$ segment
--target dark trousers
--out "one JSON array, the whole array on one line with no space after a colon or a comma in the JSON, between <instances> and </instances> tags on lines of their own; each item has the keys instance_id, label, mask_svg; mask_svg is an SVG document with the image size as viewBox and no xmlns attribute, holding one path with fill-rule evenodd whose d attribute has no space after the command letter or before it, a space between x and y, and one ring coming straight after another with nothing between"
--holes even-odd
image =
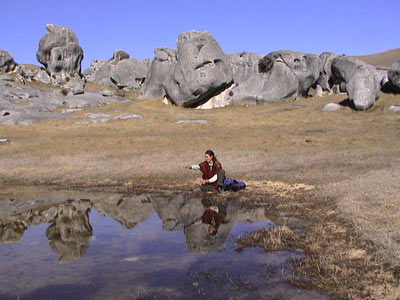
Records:
<instances>
[{"instance_id":1,"label":"dark trousers","mask_svg":"<svg viewBox=\"0 0 400 300\"><path fill-rule=\"evenodd\" d=\"M225 179L225 172L222 168L218 171L217 176L217 185L222 187ZM214 183L208 183L204 185L202 185L200 186L201 190L205 192L209 191L213 191L217 190L214 187Z\"/></svg>"}]
</instances>

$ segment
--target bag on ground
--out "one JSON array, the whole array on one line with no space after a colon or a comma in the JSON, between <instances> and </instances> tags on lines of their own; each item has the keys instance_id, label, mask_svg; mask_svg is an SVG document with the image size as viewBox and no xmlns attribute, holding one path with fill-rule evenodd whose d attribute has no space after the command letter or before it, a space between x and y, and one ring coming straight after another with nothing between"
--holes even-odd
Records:
<instances>
[{"instance_id":1,"label":"bag on ground","mask_svg":"<svg viewBox=\"0 0 400 300\"><path fill-rule=\"evenodd\" d=\"M224 190L228 191L232 191L236 192L238 191L246 188L246 184L242 181L240 181L230 178L226 178L224 181Z\"/></svg>"}]
</instances>

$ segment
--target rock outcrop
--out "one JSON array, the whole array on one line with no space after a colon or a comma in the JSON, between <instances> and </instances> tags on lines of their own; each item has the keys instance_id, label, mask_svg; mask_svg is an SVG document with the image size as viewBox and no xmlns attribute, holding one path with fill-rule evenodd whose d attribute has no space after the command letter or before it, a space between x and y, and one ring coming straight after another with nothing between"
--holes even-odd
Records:
<instances>
[{"instance_id":1,"label":"rock outcrop","mask_svg":"<svg viewBox=\"0 0 400 300\"><path fill-rule=\"evenodd\" d=\"M393 86L394 87L393 91L399 93L400 91L400 60L398 61L392 65L388 71L388 79Z\"/></svg>"},{"instance_id":2,"label":"rock outcrop","mask_svg":"<svg viewBox=\"0 0 400 300\"><path fill-rule=\"evenodd\" d=\"M258 73L259 69L259 61L263 56L259 54L253 53L244 52L240 52L230 56L229 59L232 70L233 76L233 82L236 84L240 84L245 81L249 79L251 75Z\"/></svg>"},{"instance_id":3,"label":"rock outcrop","mask_svg":"<svg viewBox=\"0 0 400 300\"><path fill-rule=\"evenodd\" d=\"M0 50L0 72L11 72L15 69L17 65L14 60L10 53L4 50Z\"/></svg>"},{"instance_id":4,"label":"rock outcrop","mask_svg":"<svg viewBox=\"0 0 400 300\"><path fill-rule=\"evenodd\" d=\"M154 52L155 56L151 63L143 86L140 91L140 98L144 99L162 97L166 95L165 86L172 84L173 78L173 73L175 66L177 62L176 55L176 51L168 48L161 47L155 49Z\"/></svg>"},{"instance_id":5,"label":"rock outcrop","mask_svg":"<svg viewBox=\"0 0 400 300\"><path fill-rule=\"evenodd\" d=\"M115 68L111 70L110 75L110 80L119 88L126 88L129 90L138 89L142 86L145 81L147 73L149 68L147 63L144 61L138 60L134 58L129 58L123 60L116 64Z\"/></svg>"},{"instance_id":6,"label":"rock outcrop","mask_svg":"<svg viewBox=\"0 0 400 300\"><path fill-rule=\"evenodd\" d=\"M259 73L252 74L249 79L243 82L236 87L232 89L229 95L233 103L238 102L245 102L251 104L262 102L278 102L299 95L307 95L310 87L318 80L321 68L321 63L319 57L313 54L307 54L285 50L280 51L272 52L259 60Z\"/></svg>"},{"instance_id":7,"label":"rock outcrop","mask_svg":"<svg viewBox=\"0 0 400 300\"><path fill-rule=\"evenodd\" d=\"M80 75L81 66L81 62L83 58L83 51L79 44L78 39L71 29L62 26L58 26L51 24L46 24L47 34L41 38L36 56L38 61L46 67L47 71L50 75L52 83L61 85L66 83L71 78L75 76L75 74Z\"/></svg>"},{"instance_id":8,"label":"rock outcrop","mask_svg":"<svg viewBox=\"0 0 400 300\"><path fill-rule=\"evenodd\" d=\"M332 74L336 83L346 82L346 90L350 101L352 102L353 106L356 110L366 110L373 106L376 100L379 96L379 89L380 89L373 71L374 67L368 65L355 57L340 56L332 60Z\"/></svg>"},{"instance_id":9,"label":"rock outcrop","mask_svg":"<svg viewBox=\"0 0 400 300\"><path fill-rule=\"evenodd\" d=\"M318 84L322 89L324 91L331 93L333 84L332 81L332 76L331 65L334 58L338 57L338 55L334 53L327 52L323 52L320 56L321 66L321 72L317 82Z\"/></svg>"},{"instance_id":10,"label":"rock outcrop","mask_svg":"<svg viewBox=\"0 0 400 300\"><path fill-rule=\"evenodd\" d=\"M147 78L148 82L144 86L141 94L141 98L166 96L175 104L179 106L190 107L196 107L206 102L211 98L230 86L232 82L232 71L227 57L211 34L205 31L200 32L196 31L189 31L179 35L177 43L177 52L164 48L160 48L156 49L155 58L150 68Z\"/></svg>"},{"instance_id":11,"label":"rock outcrop","mask_svg":"<svg viewBox=\"0 0 400 300\"><path fill-rule=\"evenodd\" d=\"M119 62L126 59L129 59L129 54L122 50L116 50L111 58L105 61L92 61L91 66L87 69L84 72L85 79L90 82L95 82L108 87L112 87L116 88L117 86L111 79L111 73Z\"/></svg>"}]
</instances>

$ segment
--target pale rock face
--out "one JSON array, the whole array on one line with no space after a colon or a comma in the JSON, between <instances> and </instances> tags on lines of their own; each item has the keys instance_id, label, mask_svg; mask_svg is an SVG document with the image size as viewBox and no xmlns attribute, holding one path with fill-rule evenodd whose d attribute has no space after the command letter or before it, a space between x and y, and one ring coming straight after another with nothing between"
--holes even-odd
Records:
<instances>
[{"instance_id":1,"label":"pale rock face","mask_svg":"<svg viewBox=\"0 0 400 300\"><path fill-rule=\"evenodd\" d=\"M380 86L374 72L375 68L354 57L339 56L332 61L332 75L336 83L345 83L346 91L356 110L367 110L375 104L375 100L379 97Z\"/></svg>"},{"instance_id":2,"label":"pale rock face","mask_svg":"<svg viewBox=\"0 0 400 300\"><path fill-rule=\"evenodd\" d=\"M66 27L53 25L54 24L47 24L46 27L47 31L48 31L46 35L42 37L39 43L39 48L37 52L37 60L45 66L50 75L53 84L59 84L61 85L65 83L76 74L80 75L81 63L83 56L83 51L79 44L78 40L72 30Z\"/></svg>"},{"instance_id":3,"label":"pale rock face","mask_svg":"<svg viewBox=\"0 0 400 300\"><path fill-rule=\"evenodd\" d=\"M175 104L187 107L194 107L203 103L229 86L232 82L232 71L228 59L212 35L205 31L200 32L196 31L192 31L179 34L177 45L177 64L173 75L175 86L171 89L167 88L166 92Z\"/></svg>"},{"instance_id":4,"label":"pale rock face","mask_svg":"<svg viewBox=\"0 0 400 300\"><path fill-rule=\"evenodd\" d=\"M233 76L233 80L235 84L239 84L247 80L252 74L258 73L259 69L259 62L262 57L263 56L255 53L240 52L230 56L229 59L232 70Z\"/></svg>"},{"instance_id":5,"label":"pale rock face","mask_svg":"<svg viewBox=\"0 0 400 300\"><path fill-rule=\"evenodd\" d=\"M233 103L240 102L244 102L250 104L254 104L260 102L277 102L296 97L300 94L307 95L311 86L316 82L319 77L321 66L321 62L318 56L311 54L307 54L285 50L272 52L259 60L258 71L249 77L249 79L241 83L230 91L229 96Z\"/></svg>"},{"instance_id":6,"label":"pale rock face","mask_svg":"<svg viewBox=\"0 0 400 300\"><path fill-rule=\"evenodd\" d=\"M157 48L155 51L155 57L150 66L145 83L140 93L142 98L150 98L167 96L170 101L178 106L191 107L196 107L204 103L230 86L232 82L232 71L230 67L229 60L211 34L205 31L200 32L196 31L191 31L180 34L178 38L176 51L171 49L163 48Z\"/></svg>"}]
</instances>

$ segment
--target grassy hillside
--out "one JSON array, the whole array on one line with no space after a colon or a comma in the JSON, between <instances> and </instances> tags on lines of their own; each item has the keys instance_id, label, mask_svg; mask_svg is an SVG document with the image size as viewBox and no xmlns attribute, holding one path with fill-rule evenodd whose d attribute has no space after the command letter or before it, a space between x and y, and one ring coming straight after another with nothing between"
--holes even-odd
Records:
<instances>
[{"instance_id":1,"label":"grassy hillside","mask_svg":"<svg viewBox=\"0 0 400 300\"><path fill-rule=\"evenodd\" d=\"M390 67L393 63L399 60L400 60L400 48L389 50L386 51L374 54L362 56L355 56L355 57L360 59L371 65L386 67Z\"/></svg>"}]
</instances>

